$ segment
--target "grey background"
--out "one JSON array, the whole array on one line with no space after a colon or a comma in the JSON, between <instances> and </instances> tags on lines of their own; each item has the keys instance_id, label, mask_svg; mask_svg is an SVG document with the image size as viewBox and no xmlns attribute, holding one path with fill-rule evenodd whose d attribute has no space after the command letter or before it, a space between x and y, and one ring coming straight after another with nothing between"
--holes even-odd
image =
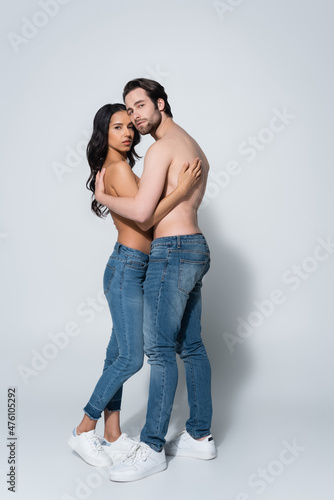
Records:
<instances>
[{"instance_id":1,"label":"grey background","mask_svg":"<svg viewBox=\"0 0 334 500\"><path fill-rule=\"evenodd\" d=\"M2 2L1 31L2 76L0 253L1 257L1 495L7 497L7 387L17 387L17 499L105 498L109 495L143 498L148 494L159 494L159 498L221 498L232 500L332 499L333 393L333 250L321 251L322 261L312 258L321 237L325 242L333 235L332 158L333 111L333 4L328 0L228 1L180 0L66 1L48 3L48 15L42 1ZM79 423L83 409L99 376L111 327L109 312L101 294L103 271L117 236L111 220L101 221L90 212L90 196L84 185L90 171L83 155L96 110L107 102L120 102L123 84L139 75L159 80L166 88L176 122L192 134L206 152L212 168L206 199L200 212L200 225L212 249L212 267L204 283L203 335L212 362L214 413L212 430L219 449L219 457L211 462L171 459L167 471L143 481L123 485L109 482L72 453L66 443L72 428ZM144 422L149 372L147 365L125 385L122 418L123 431L137 437ZM182 366L169 434L182 430L187 414L186 394ZM229 348L226 334L237 336L238 317L257 323L248 336ZM270 315L260 317L255 302L267 300L279 290L283 304L273 306ZM271 133L267 130L275 113L285 111L291 116L280 132ZM287 444L296 443L299 449L288 464L277 462ZM260 474L259 467L269 471L263 489L248 482L251 474ZM245 141L259 134L261 151L245 154ZM223 184L230 161L238 162L238 173ZM292 281L293 266L304 266L302 278ZM143 155L152 140L145 137L139 149ZM56 348L54 338L61 332L64 346ZM73 322L75 336L63 336ZM43 357L36 370L36 352ZM143 164L139 161L135 169L139 175Z\"/></svg>"}]
</instances>

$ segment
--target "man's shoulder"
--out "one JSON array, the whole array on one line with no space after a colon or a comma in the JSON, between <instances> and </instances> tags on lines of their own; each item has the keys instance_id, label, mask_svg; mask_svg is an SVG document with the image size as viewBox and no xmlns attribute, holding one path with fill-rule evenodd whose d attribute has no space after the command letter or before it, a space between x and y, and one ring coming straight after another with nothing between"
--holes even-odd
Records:
<instances>
[{"instance_id":1,"label":"man's shoulder","mask_svg":"<svg viewBox=\"0 0 334 500\"><path fill-rule=\"evenodd\" d=\"M161 149L166 148L169 143L170 143L170 139L167 137L163 137L153 142L155 143L151 144L147 151L147 152L152 151L158 151Z\"/></svg>"},{"instance_id":2,"label":"man's shoulder","mask_svg":"<svg viewBox=\"0 0 334 500\"><path fill-rule=\"evenodd\" d=\"M154 158L157 156L165 158L170 158L172 155L171 143L170 139L164 138L160 138L162 139L159 139L150 146L147 151L145 156L147 158L145 159Z\"/></svg>"}]
</instances>

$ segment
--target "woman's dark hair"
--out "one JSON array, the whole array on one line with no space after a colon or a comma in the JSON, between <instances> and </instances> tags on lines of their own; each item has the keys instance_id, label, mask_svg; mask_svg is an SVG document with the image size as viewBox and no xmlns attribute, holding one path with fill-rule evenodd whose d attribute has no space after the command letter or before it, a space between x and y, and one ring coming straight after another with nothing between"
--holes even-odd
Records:
<instances>
[{"instance_id":1,"label":"woman's dark hair","mask_svg":"<svg viewBox=\"0 0 334 500\"><path fill-rule=\"evenodd\" d=\"M109 212L109 209L98 203L94 197L96 176L97 172L101 171L106 159L108 151L108 139L110 119L117 111L126 111L125 105L117 103L113 104L107 104L99 109L94 118L92 136L87 146L86 153L87 159L90 166L91 172L86 184L87 189L93 192L92 199L91 208L94 213L101 218L106 217ZM127 154L127 156L131 169L135 164L135 159L139 159L140 157L135 151L135 147L140 141L140 136L138 131L134 127L134 137L131 148Z\"/></svg>"},{"instance_id":2,"label":"woman's dark hair","mask_svg":"<svg viewBox=\"0 0 334 500\"><path fill-rule=\"evenodd\" d=\"M166 115L172 118L173 116L170 105L168 102L168 97L163 86L156 81L144 78L140 78L129 81L125 86L123 93L123 99L125 103L125 98L128 93L137 88L141 88L145 90L148 96L157 108L157 100L161 98L165 101L165 106L164 111Z\"/></svg>"}]
</instances>

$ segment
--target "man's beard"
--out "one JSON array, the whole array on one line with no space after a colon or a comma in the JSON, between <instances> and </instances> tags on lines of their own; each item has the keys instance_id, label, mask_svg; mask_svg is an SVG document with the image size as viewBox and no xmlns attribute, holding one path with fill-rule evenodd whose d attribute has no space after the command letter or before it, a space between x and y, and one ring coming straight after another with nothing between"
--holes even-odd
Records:
<instances>
[{"instance_id":1,"label":"man's beard","mask_svg":"<svg viewBox=\"0 0 334 500\"><path fill-rule=\"evenodd\" d=\"M139 131L141 135L146 135L152 133L154 133L156 129L157 129L161 122L162 117L160 113L158 112L157 114L143 123L143 125L139 127L136 127L138 131Z\"/></svg>"},{"instance_id":2,"label":"man's beard","mask_svg":"<svg viewBox=\"0 0 334 500\"><path fill-rule=\"evenodd\" d=\"M146 135L150 133L155 128L154 125L150 122L146 122L142 125L138 127L137 128L137 129L141 135Z\"/></svg>"}]
</instances>

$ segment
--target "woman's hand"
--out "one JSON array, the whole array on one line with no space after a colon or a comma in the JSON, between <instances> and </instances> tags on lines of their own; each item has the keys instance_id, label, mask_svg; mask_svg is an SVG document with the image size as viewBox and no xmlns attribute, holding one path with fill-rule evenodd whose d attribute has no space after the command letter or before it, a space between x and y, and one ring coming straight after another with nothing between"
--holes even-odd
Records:
<instances>
[{"instance_id":1,"label":"woman's hand","mask_svg":"<svg viewBox=\"0 0 334 500\"><path fill-rule=\"evenodd\" d=\"M102 170L98 172L97 171L95 182L95 198L97 202L103 205L105 203L103 203L105 192L104 180L105 168L102 168Z\"/></svg>"},{"instance_id":2,"label":"woman's hand","mask_svg":"<svg viewBox=\"0 0 334 500\"><path fill-rule=\"evenodd\" d=\"M188 161L184 164L178 176L178 183L176 188L179 192L185 196L196 184L200 178L202 173L201 166L201 161L197 157L192 164L191 166Z\"/></svg>"}]
</instances>

